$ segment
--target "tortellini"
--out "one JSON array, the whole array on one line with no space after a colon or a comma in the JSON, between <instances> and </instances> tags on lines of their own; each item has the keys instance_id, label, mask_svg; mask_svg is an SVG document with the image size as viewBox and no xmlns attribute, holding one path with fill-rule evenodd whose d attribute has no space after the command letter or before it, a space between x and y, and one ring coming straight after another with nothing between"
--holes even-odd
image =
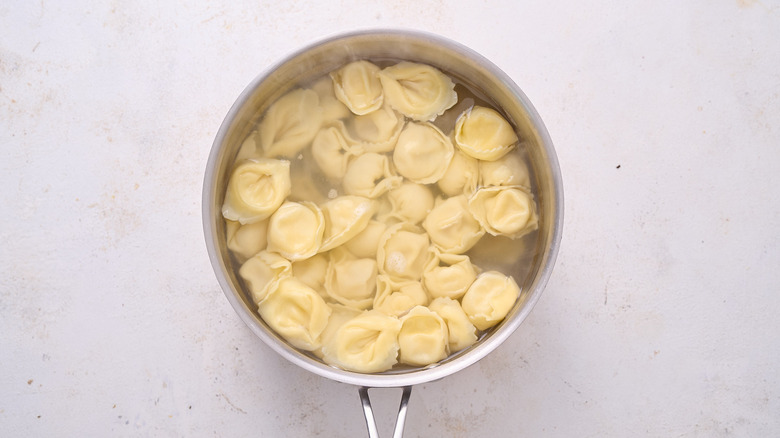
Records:
<instances>
[{"instance_id":1,"label":"tortellini","mask_svg":"<svg viewBox=\"0 0 780 438\"><path fill-rule=\"evenodd\" d=\"M434 251L434 255L428 263L423 274L422 282L429 295L434 298L443 297L458 299L462 297L477 277L477 272L467 255L450 254Z\"/></svg>"},{"instance_id":2,"label":"tortellini","mask_svg":"<svg viewBox=\"0 0 780 438\"><path fill-rule=\"evenodd\" d=\"M480 330L486 330L504 319L515 303L520 294L520 289L513 278L496 271L488 271L479 275L463 297L461 303L463 309L474 326Z\"/></svg>"},{"instance_id":3,"label":"tortellini","mask_svg":"<svg viewBox=\"0 0 780 438\"><path fill-rule=\"evenodd\" d=\"M422 184L435 183L444 175L454 154L454 148L449 138L433 125L429 123L421 123L409 122L402 131L398 139L393 155L393 161L398 173L412 181Z\"/></svg>"},{"instance_id":4,"label":"tortellini","mask_svg":"<svg viewBox=\"0 0 780 438\"><path fill-rule=\"evenodd\" d=\"M490 108L479 106L475 106L462 114L456 123L454 137L456 145L466 154L480 160L494 161L502 157L515 147L518 142L518 138L512 126L496 111Z\"/></svg>"},{"instance_id":5,"label":"tortellini","mask_svg":"<svg viewBox=\"0 0 780 438\"><path fill-rule=\"evenodd\" d=\"M291 276L292 267L290 261L273 252L262 251L257 254L243 263L239 271L239 275L244 281L251 295L253 302L260 303L271 292L275 290L281 280Z\"/></svg>"},{"instance_id":6,"label":"tortellini","mask_svg":"<svg viewBox=\"0 0 780 438\"><path fill-rule=\"evenodd\" d=\"M447 297L440 297L433 300L428 306L430 310L435 312L444 320L447 325L448 331L448 340L450 351L455 352L459 351L472 345L477 341L476 328L471 322L458 301Z\"/></svg>"},{"instance_id":7,"label":"tortellini","mask_svg":"<svg viewBox=\"0 0 780 438\"><path fill-rule=\"evenodd\" d=\"M398 362L398 353L399 349L398 336L401 329L401 321L397 318L385 314L376 310L370 310L346 321L336 331L331 340L321 348L326 363L354 371L366 373L381 372L389 369Z\"/></svg>"},{"instance_id":8,"label":"tortellini","mask_svg":"<svg viewBox=\"0 0 780 438\"><path fill-rule=\"evenodd\" d=\"M290 162L284 160L262 159L244 161L238 164L233 171L229 180L222 209L223 218L245 224L260 222L269 217L284 201L291 191L290 168Z\"/></svg>"},{"instance_id":9,"label":"tortellini","mask_svg":"<svg viewBox=\"0 0 780 438\"><path fill-rule=\"evenodd\" d=\"M374 204L372 200L367 198L356 196L341 196L324 203L321 208L325 222L324 235L319 251L326 251L339 246L343 244L354 237L366 227L374 212Z\"/></svg>"},{"instance_id":10,"label":"tortellini","mask_svg":"<svg viewBox=\"0 0 780 438\"><path fill-rule=\"evenodd\" d=\"M336 250L331 252L325 280L325 290L330 297L340 303L358 309L367 309L373 305L376 287L377 267L376 260L371 258L357 258L345 250Z\"/></svg>"},{"instance_id":11,"label":"tortellini","mask_svg":"<svg viewBox=\"0 0 780 438\"><path fill-rule=\"evenodd\" d=\"M408 223L400 223L388 228L380 240L377 255L379 271L396 280L420 280L427 261L430 256L428 250L430 243L428 235L417 227Z\"/></svg>"},{"instance_id":12,"label":"tortellini","mask_svg":"<svg viewBox=\"0 0 780 438\"><path fill-rule=\"evenodd\" d=\"M482 226L474 217L469 209L467 198L463 195L458 195L444 200L440 200L423 222L423 226L430 236L431 240L441 251L458 254L465 252L475 245L485 232Z\"/></svg>"},{"instance_id":13,"label":"tortellini","mask_svg":"<svg viewBox=\"0 0 780 438\"><path fill-rule=\"evenodd\" d=\"M537 229L538 221L534 200L531 195L521 188L513 187L489 187L478 190L468 203L470 211L487 232L493 235L502 235L515 239Z\"/></svg>"},{"instance_id":14,"label":"tortellini","mask_svg":"<svg viewBox=\"0 0 780 438\"><path fill-rule=\"evenodd\" d=\"M303 260L312 256L319 251L324 231L324 220L322 212L314 203L304 201L302 202L285 202L274 214L270 219L268 229L268 250L277 252L291 261Z\"/></svg>"},{"instance_id":15,"label":"tortellini","mask_svg":"<svg viewBox=\"0 0 780 438\"><path fill-rule=\"evenodd\" d=\"M228 249L232 251L240 262L242 262L256 254L265 248L267 244L267 230L268 220L255 223L243 225L234 221L226 221L227 241Z\"/></svg>"},{"instance_id":16,"label":"tortellini","mask_svg":"<svg viewBox=\"0 0 780 438\"><path fill-rule=\"evenodd\" d=\"M294 158L304 147L308 146L320 128L323 118L323 112L319 104L319 98L315 90L297 89L284 95L268 109L259 124L257 132L257 142L265 157L271 158L280 157Z\"/></svg>"},{"instance_id":17,"label":"tortellini","mask_svg":"<svg viewBox=\"0 0 780 438\"><path fill-rule=\"evenodd\" d=\"M350 162L348 166L342 182L344 189L348 194L362 196L370 198L377 198L391 189L398 187L402 182L402 177L397 175L392 171L390 162L388 156L375 153L366 153L359 156Z\"/></svg>"},{"instance_id":18,"label":"tortellini","mask_svg":"<svg viewBox=\"0 0 780 438\"><path fill-rule=\"evenodd\" d=\"M449 353L448 327L442 318L438 314L423 306L418 306L411 309L407 314L400 318L402 326L398 336L398 341L400 349L400 362L411 365L418 365L422 366L437 362L445 358Z\"/></svg>"},{"instance_id":19,"label":"tortellini","mask_svg":"<svg viewBox=\"0 0 780 438\"><path fill-rule=\"evenodd\" d=\"M361 115L367 114L380 108L383 103L383 87L377 75L380 69L374 64L368 61L361 60L350 63L330 74L333 81L336 97L350 109L354 114Z\"/></svg>"},{"instance_id":20,"label":"tortellini","mask_svg":"<svg viewBox=\"0 0 780 438\"><path fill-rule=\"evenodd\" d=\"M321 335L325 328L332 310L326 303L319 294L299 280L292 277L287 277L280 281L279 286L258 304L258 312L266 323L295 347L308 351L312 351L321 347Z\"/></svg>"},{"instance_id":21,"label":"tortellini","mask_svg":"<svg viewBox=\"0 0 780 438\"><path fill-rule=\"evenodd\" d=\"M226 231L225 242L243 289L267 325L288 343L331 365L356 373L385 372L400 364L411 367L427 367L471 346L515 308L521 290L514 278L524 281L531 269L538 219L526 153L512 126L498 111L474 104L485 101L466 87L459 97L452 79L433 66L410 62L356 60L283 95L271 105L239 146L229 178L222 208Z\"/></svg>"},{"instance_id":22,"label":"tortellini","mask_svg":"<svg viewBox=\"0 0 780 438\"><path fill-rule=\"evenodd\" d=\"M419 121L430 121L457 103L457 94L454 90L455 86L451 79L435 68L424 64L408 62L400 62L392 66L384 68L379 74L384 93L385 99L391 107L410 118Z\"/></svg>"}]
</instances>

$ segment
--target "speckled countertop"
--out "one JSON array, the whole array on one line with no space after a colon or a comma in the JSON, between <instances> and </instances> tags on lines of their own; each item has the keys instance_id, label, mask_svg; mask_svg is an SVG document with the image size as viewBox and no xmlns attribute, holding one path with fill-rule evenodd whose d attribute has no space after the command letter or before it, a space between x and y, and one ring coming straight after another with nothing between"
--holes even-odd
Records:
<instances>
[{"instance_id":1,"label":"speckled countertop","mask_svg":"<svg viewBox=\"0 0 780 438\"><path fill-rule=\"evenodd\" d=\"M624 2L615 1L489 2L396 1L282 2L62 2L13 0L0 5L0 303L0 428L6 436L366 436L356 388L324 379L288 363L254 337L236 315L219 288L208 259L201 228L200 194L205 163L216 131L235 98L256 75L291 51L336 32L374 27L422 29L452 38L487 56L519 84L545 120L556 147L564 177L566 210L563 243L551 281L531 316L501 347L471 368L413 390L405 436L485 437L752 437L780 435L780 190L780 4L775 0ZM400 390L377 390L372 393L383 434L388 437Z\"/></svg>"}]
</instances>

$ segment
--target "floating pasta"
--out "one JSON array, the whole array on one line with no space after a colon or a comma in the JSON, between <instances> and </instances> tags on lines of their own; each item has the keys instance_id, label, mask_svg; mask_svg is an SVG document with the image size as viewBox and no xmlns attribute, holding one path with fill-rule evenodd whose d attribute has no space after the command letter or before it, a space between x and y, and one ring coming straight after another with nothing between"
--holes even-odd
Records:
<instances>
[{"instance_id":1,"label":"floating pasta","mask_svg":"<svg viewBox=\"0 0 780 438\"><path fill-rule=\"evenodd\" d=\"M242 263L265 248L267 244L267 229L268 221L264 220L257 223L242 225L238 222L232 221L226 221L226 238L228 249L232 251L240 263Z\"/></svg>"},{"instance_id":2,"label":"floating pasta","mask_svg":"<svg viewBox=\"0 0 780 438\"><path fill-rule=\"evenodd\" d=\"M404 124L404 120L403 116L396 112L390 107L386 105L381 108L368 114L356 116L352 118L349 127L355 138L365 152L375 152L379 153L392 151L395 146Z\"/></svg>"},{"instance_id":3,"label":"floating pasta","mask_svg":"<svg viewBox=\"0 0 780 438\"><path fill-rule=\"evenodd\" d=\"M294 158L304 148L308 146L320 128L323 118L322 109L319 105L319 97L315 91L303 89L296 89L284 95L273 104L265 113L259 124L257 132L257 142L265 157L273 158L278 157Z\"/></svg>"},{"instance_id":4,"label":"floating pasta","mask_svg":"<svg viewBox=\"0 0 780 438\"><path fill-rule=\"evenodd\" d=\"M459 150L456 150L448 167L444 174L437 182L437 184L441 191L448 196L453 196L463 194L470 196L477 188L479 177L479 161L465 154Z\"/></svg>"},{"instance_id":5,"label":"floating pasta","mask_svg":"<svg viewBox=\"0 0 780 438\"><path fill-rule=\"evenodd\" d=\"M443 253L437 250L433 250L433 255L425 268L422 278L422 283L428 293L432 298L445 297L459 300L468 289L476 278L477 271L471 262L469 257L465 255Z\"/></svg>"},{"instance_id":6,"label":"floating pasta","mask_svg":"<svg viewBox=\"0 0 780 438\"><path fill-rule=\"evenodd\" d=\"M319 168L326 177L335 180L339 180L344 177L350 159L357 155L351 141L346 137L343 123L339 122L335 122L332 124L323 128L317 133L312 142L311 149L312 155Z\"/></svg>"},{"instance_id":7,"label":"floating pasta","mask_svg":"<svg viewBox=\"0 0 780 438\"><path fill-rule=\"evenodd\" d=\"M399 186L402 182L403 178L395 174L390 166L390 162L387 156L374 153L366 153L355 158L349 163L342 182L343 187L347 194L367 197L370 198L376 198L390 190Z\"/></svg>"},{"instance_id":8,"label":"floating pasta","mask_svg":"<svg viewBox=\"0 0 780 438\"><path fill-rule=\"evenodd\" d=\"M416 306L400 319L401 323L401 329L398 335L399 351L399 361L409 365L426 365L437 362L445 358L449 353L448 328L441 316L424 306Z\"/></svg>"},{"instance_id":9,"label":"floating pasta","mask_svg":"<svg viewBox=\"0 0 780 438\"><path fill-rule=\"evenodd\" d=\"M268 250L276 252L292 261L302 260L311 257L319 251L324 231L324 219L321 211L313 202L304 201L300 202L285 202L270 218L268 229Z\"/></svg>"},{"instance_id":10,"label":"floating pasta","mask_svg":"<svg viewBox=\"0 0 780 438\"><path fill-rule=\"evenodd\" d=\"M376 293L373 304L373 308L382 312L388 315L397 317L403 315L415 306L423 306L427 305L429 300L427 295L420 282L407 280L395 281L385 275L379 274L376 280Z\"/></svg>"},{"instance_id":11,"label":"floating pasta","mask_svg":"<svg viewBox=\"0 0 780 438\"><path fill-rule=\"evenodd\" d=\"M367 114L381 108L383 103L383 87L377 75L380 70L376 65L368 61L362 60L352 62L335 71L330 74L333 82L336 97L350 109L352 113L359 115Z\"/></svg>"},{"instance_id":12,"label":"floating pasta","mask_svg":"<svg viewBox=\"0 0 780 438\"><path fill-rule=\"evenodd\" d=\"M319 293L324 298L328 301L329 297L325 291L324 284L329 262L327 255L323 252L306 259L297 261L292 263L292 275Z\"/></svg>"},{"instance_id":13,"label":"floating pasta","mask_svg":"<svg viewBox=\"0 0 780 438\"><path fill-rule=\"evenodd\" d=\"M420 280L429 255L428 249L430 241L427 233L412 224L406 223L399 223L388 228L380 240L377 253L377 259L379 271L394 280Z\"/></svg>"},{"instance_id":14,"label":"floating pasta","mask_svg":"<svg viewBox=\"0 0 780 438\"><path fill-rule=\"evenodd\" d=\"M456 123L454 134L455 143L464 153L477 159L491 161L499 159L515 147L518 142L518 138L512 126L496 111L490 108L479 106L474 106L462 114Z\"/></svg>"},{"instance_id":15,"label":"floating pasta","mask_svg":"<svg viewBox=\"0 0 780 438\"><path fill-rule=\"evenodd\" d=\"M272 215L284 201L290 193L291 189L290 172L290 162L285 160L261 159L243 161L236 166L232 172L228 183L222 210L223 218L245 224L260 222Z\"/></svg>"},{"instance_id":16,"label":"floating pasta","mask_svg":"<svg viewBox=\"0 0 780 438\"><path fill-rule=\"evenodd\" d=\"M321 209L325 223L323 240L319 251L327 251L343 244L354 237L365 228L373 215L375 210L374 201L368 198L357 196L346 195L337 197L322 204Z\"/></svg>"},{"instance_id":17,"label":"floating pasta","mask_svg":"<svg viewBox=\"0 0 780 438\"><path fill-rule=\"evenodd\" d=\"M476 328L480 330L486 330L504 319L515 303L520 293L520 288L511 276L507 276L497 271L488 271L479 275L461 300L462 308Z\"/></svg>"},{"instance_id":18,"label":"floating pasta","mask_svg":"<svg viewBox=\"0 0 780 438\"><path fill-rule=\"evenodd\" d=\"M374 294L376 290L377 264L375 259L367 258L357 258L344 249L336 249L330 253L330 259L325 280L325 290L330 297L342 305L362 310L370 308L374 301Z\"/></svg>"},{"instance_id":19,"label":"floating pasta","mask_svg":"<svg viewBox=\"0 0 780 438\"><path fill-rule=\"evenodd\" d=\"M366 373L382 372L392 368L397 362L399 346L398 341L398 335L401 328L401 323L398 319L375 310L370 310L348 320L339 327L327 344L322 347L323 358L325 362L348 370Z\"/></svg>"},{"instance_id":20,"label":"floating pasta","mask_svg":"<svg viewBox=\"0 0 780 438\"><path fill-rule=\"evenodd\" d=\"M482 225L487 232L493 235L501 235L516 239L538 229L538 219L535 204L532 196L522 188L516 187L499 187L488 187L479 189L468 201L469 209L478 222Z\"/></svg>"},{"instance_id":21,"label":"floating pasta","mask_svg":"<svg viewBox=\"0 0 780 438\"><path fill-rule=\"evenodd\" d=\"M409 122L403 129L398 139L393 155L393 163L399 174L415 182L422 184L434 183L440 179L446 171L454 154L454 148L449 138L433 125L429 123Z\"/></svg>"},{"instance_id":22,"label":"floating pasta","mask_svg":"<svg viewBox=\"0 0 780 438\"><path fill-rule=\"evenodd\" d=\"M278 287L279 282L283 279L291 276L292 270L290 261L275 253L265 251L261 251L242 264L239 270L239 275L243 280L249 291L254 303L260 303L267 295Z\"/></svg>"},{"instance_id":23,"label":"floating pasta","mask_svg":"<svg viewBox=\"0 0 780 438\"><path fill-rule=\"evenodd\" d=\"M494 161L479 161L479 174L480 186L486 187L491 186L520 186L530 191L530 176L528 166L519 154L508 154Z\"/></svg>"},{"instance_id":24,"label":"floating pasta","mask_svg":"<svg viewBox=\"0 0 780 438\"><path fill-rule=\"evenodd\" d=\"M388 192L386 196L388 209L380 216L382 220L386 222L392 218L402 222L408 222L414 224L420 223L428 214L434 206L434 196L430 189L424 185L411 182L405 182L400 186Z\"/></svg>"},{"instance_id":25,"label":"floating pasta","mask_svg":"<svg viewBox=\"0 0 780 438\"><path fill-rule=\"evenodd\" d=\"M311 85L310 89L317 93L319 100L319 105L322 109L322 123L326 124L331 122L349 117L351 115L350 111L341 101L337 99L334 90L334 85L331 78L325 76L316 81Z\"/></svg>"},{"instance_id":26,"label":"floating pasta","mask_svg":"<svg viewBox=\"0 0 780 438\"><path fill-rule=\"evenodd\" d=\"M364 258L372 258L376 259L379 242L387 227L386 223L375 220L370 220L364 229L354 237L344 244L344 247L357 257Z\"/></svg>"},{"instance_id":27,"label":"floating pasta","mask_svg":"<svg viewBox=\"0 0 780 438\"><path fill-rule=\"evenodd\" d=\"M445 199L439 199L437 204L423 222L423 227L428 233L431 240L438 249L444 252L459 254L467 251L477 243L480 238L484 235L485 231L469 210L467 199L463 194Z\"/></svg>"},{"instance_id":28,"label":"floating pasta","mask_svg":"<svg viewBox=\"0 0 780 438\"><path fill-rule=\"evenodd\" d=\"M280 281L278 287L258 304L258 312L266 323L292 345L303 350L311 351L321 347L321 335L325 328L332 310L318 293L296 278L288 277Z\"/></svg>"},{"instance_id":29,"label":"floating pasta","mask_svg":"<svg viewBox=\"0 0 780 438\"><path fill-rule=\"evenodd\" d=\"M477 341L476 328L471 322L458 301L447 297L439 297L429 303L428 308L432 311L436 312L446 323L448 330L448 340L450 351L454 353L470 346Z\"/></svg>"},{"instance_id":30,"label":"floating pasta","mask_svg":"<svg viewBox=\"0 0 780 438\"><path fill-rule=\"evenodd\" d=\"M428 65L403 61L385 68L378 73L384 91L385 101L393 108L411 119L422 121L430 121L457 103L457 94L454 90L454 84L451 79L435 68Z\"/></svg>"}]
</instances>

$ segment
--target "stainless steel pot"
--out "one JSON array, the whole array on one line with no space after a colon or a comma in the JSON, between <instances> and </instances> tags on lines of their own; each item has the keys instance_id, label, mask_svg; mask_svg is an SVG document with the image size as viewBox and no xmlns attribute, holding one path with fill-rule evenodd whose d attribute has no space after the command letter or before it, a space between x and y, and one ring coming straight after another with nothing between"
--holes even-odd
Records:
<instances>
[{"instance_id":1,"label":"stainless steel pot","mask_svg":"<svg viewBox=\"0 0 780 438\"><path fill-rule=\"evenodd\" d=\"M440 379L465 368L483 358L508 338L528 315L539 298L551 274L561 239L563 219L563 197L561 175L551 140L541 119L526 96L505 73L479 54L459 44L435 35L411 31L380 30L356 32L332 37L294 53L253 80L241 94L227 115L216 136L206 168L203 191L203 225L208 252L218 280L227 298L239 316L258 337L284 358L305 369L326 378L359 386L370 437L377 435L367 389L373 387L405 387L394 436L401 437L411 386ZM520 138L524 140L532 172L532 182L538 204L539 224L535 255L527 275L516 279L522 290L519 299L504 321L489 331L474 345L434 366L410 368L374 374L364 374L337 369L295 349L270 329L257 314L255 305L243 290L231 263L226 243L225 223L220 213L231 165L243 140L268 106L295 85L316 78L354 59L389 60L405 60L426 63L437 67L458 80L478 89L501 109L514 125Z\"/></svg>"}]
</instances>

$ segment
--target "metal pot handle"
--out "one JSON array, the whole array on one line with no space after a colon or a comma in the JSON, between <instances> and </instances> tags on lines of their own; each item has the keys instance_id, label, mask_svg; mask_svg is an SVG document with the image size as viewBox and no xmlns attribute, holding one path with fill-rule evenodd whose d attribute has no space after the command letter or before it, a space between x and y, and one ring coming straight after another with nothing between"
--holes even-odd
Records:
<instances>
[{"instance_id":1,"label":"metal pot handle","mask_svg":"<svg viewBox=\"0 0 780 438\"><path fill-rule=\"evenodd\" d=\"M368 391L369 387L359 387L359 393L368 430L369 438L379 438L379 435L372 409ZM412 386L404 386L402 395L394 429L393 438L402 438L408 402L411 394Z\"/></svg>"}]
</instances>

